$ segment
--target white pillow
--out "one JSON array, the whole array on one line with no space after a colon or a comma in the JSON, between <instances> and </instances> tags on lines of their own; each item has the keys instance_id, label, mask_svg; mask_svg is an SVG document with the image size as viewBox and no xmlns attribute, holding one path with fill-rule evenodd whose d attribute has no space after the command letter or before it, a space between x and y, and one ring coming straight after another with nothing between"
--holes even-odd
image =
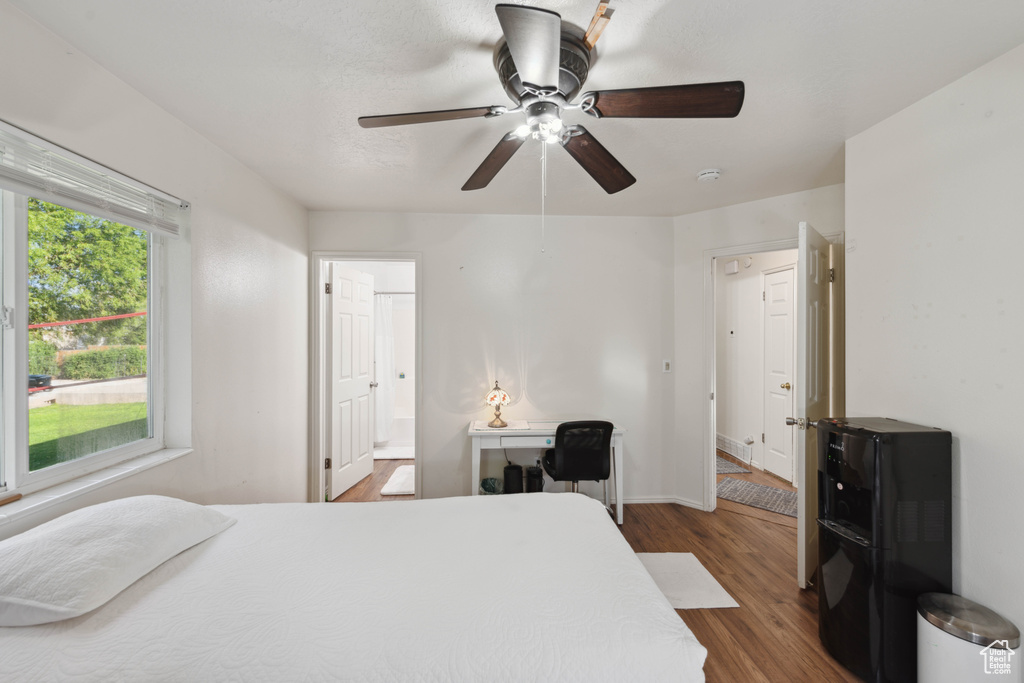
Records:
<instances>
[{"instance_id":1,"label":"white pillow","mask_svg":"<svg viewBox=\"0 0 1024 683\"><path fill-rule=\"evenodd\" d=\"M57 621L81 615L104 604L137 580L170 558L231 526L236 520L210 508L172 498L150 495L117 500L80 509L0 542L0 626L25 626Z\"/></svg>"}]
</instances>

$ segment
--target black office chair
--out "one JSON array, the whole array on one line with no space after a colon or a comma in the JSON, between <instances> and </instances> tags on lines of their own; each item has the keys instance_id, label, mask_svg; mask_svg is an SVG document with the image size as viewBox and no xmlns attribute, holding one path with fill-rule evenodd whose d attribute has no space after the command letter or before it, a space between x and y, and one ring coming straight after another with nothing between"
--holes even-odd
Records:
<instances>
[{"instance_id":1,"label":"black office chair","mask_svg":"<svg viewBox=\"0 0 1024 683\"><path fill-rule=\"evenodd\" d=\"M578 492L578 481L583 480L604 481L605 503L607 508L608 502L607 484L611 469L611 440L614 427L612 423L605 421L573 421L558 424L555 437L555 448L547 450L542 460L544 470L556 481L572 481L572 492Z\"/></svg>"}]
</instances>

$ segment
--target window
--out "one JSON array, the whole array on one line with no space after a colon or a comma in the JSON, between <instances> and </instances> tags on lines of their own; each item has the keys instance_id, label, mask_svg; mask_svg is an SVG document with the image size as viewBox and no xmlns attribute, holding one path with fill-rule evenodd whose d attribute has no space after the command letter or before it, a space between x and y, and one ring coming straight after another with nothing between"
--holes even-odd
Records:
<instances>
[{"instance_id":1,"label":"window","mask_svg":"<svg viewBox=\"0 0 1024 683\"><path fill-rule=\"evenodd\" d=\"M0 122L0 251L3 333L0 339L3 433L0 443L0 487L30 492L163 448L162 300L162 246L187 216L187 204L169 197Z\"/></svg>"},{"instance_id":2,"label":"window","mask_svg":"<svg viewBox=\"0 0 1024 683\"><path fill-rule=\"evenodd\" d=\"M144 231L29 197L27 201L28 273L28 355L28 472L33 472L152 437L152 424L148 396L148 265L149 235Z\"/></svg>"}]
</instances>

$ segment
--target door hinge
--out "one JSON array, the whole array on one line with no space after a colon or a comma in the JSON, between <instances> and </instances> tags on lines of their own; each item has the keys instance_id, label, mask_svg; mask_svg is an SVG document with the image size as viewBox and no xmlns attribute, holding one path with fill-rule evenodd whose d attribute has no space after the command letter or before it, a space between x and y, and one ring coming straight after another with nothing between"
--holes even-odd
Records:
<instances>
[{"instance_id":1,"label":"door hinge","mask_svg":"<svg viewBox=\"0 0 1024 683\"><path fill-rule=\"evenodd\" d=\"M761 441L763 445L765 442L765 435L763 432L761 435Z\"/></svg>"},{"instance_id":2,"label":"door hinge","mask_svg":"<svg viewBox=\"0 0 1024 683\"><path fill-rule=\"evenodd\" d=\"M330 470L332 465L332 461L331 458L326 458L325 461L325 469Z\"/></svg>"},{"instance_id":3,"label":"door hinge","mask_svg":"<svg viewBox=\"0 0 1024 683\"><path fill-rule=\"evenodd\" d=\"M835 269L830 267L829 272L829 281L830 283L835 281Z\"/></svg>"},{"instance_id":4,"label":"door hinge","mask_svg":"<svg viewBox=\"0 0 1024 683\"><path fill-rule=\"evenodd\" d=\"M765 291L762 291L762 300L765 301L766 301L766 295Z\"/></svg>"},{"instance_id":5,"label":"door hinge","mask_svg":"<svg viewBox=\"0 0 1024 683\"><path fill-rule=\"evenodd\" d=\"M0 310L0 324L5 329L13 329L14 308L7 306L3 306Z\"/></svg>"},{"instance_id":6,"label":"door hinge","mask_svg":"<svg viewBox=\"0 0 1024 683\"><path fill-rule=\"evenodd\" d=\"M325 294L331 294L331 284L329 283L325 283Z\"/></svg>"}]
</instances>

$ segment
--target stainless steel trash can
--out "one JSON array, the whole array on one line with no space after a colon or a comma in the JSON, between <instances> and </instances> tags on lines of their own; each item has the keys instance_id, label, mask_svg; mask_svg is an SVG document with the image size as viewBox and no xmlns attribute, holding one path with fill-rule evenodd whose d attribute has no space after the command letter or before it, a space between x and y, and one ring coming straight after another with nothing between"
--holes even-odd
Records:
<instances>
[{"instance_id":1,"label":"stainless steel trash can","mask_svg":"<svg viewBox=\"0 0 1024 683\"><path fill-rule=\"evenodd\" d=\"M965 683L998 681L1008 683L1022 683L1021 672L1024 667L1020 651L1020 631L1016 626L992 610L960 596L941 593L925 593L918 598L917 641L918 681L925 683Z\"/></svg>"}]
</instances>

